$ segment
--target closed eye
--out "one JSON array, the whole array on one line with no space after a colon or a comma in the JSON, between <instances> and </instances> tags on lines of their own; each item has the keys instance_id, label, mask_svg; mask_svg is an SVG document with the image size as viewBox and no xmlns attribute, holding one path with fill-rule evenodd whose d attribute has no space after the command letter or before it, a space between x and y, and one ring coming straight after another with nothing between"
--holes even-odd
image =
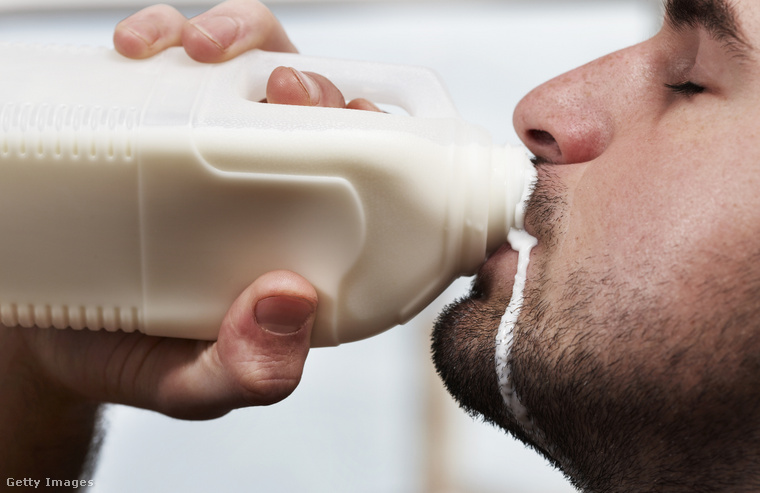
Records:
<instances>
[{"instance_id":1,"label":"closed eye","mask_svg":"<svg viewBox=\"0 0 760 493\"><path fill-rule=\"evenodd\" d=\"M664 84L668 89L675 94L690 97L704 92L705 88L701 86L690 81L686 81L678 84Z\"/></svg>"}]
</instances>

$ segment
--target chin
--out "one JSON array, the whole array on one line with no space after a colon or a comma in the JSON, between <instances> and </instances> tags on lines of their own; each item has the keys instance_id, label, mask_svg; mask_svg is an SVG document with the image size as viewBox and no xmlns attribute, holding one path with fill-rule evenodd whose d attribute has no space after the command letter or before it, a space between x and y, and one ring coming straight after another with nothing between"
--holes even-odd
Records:
<instances>
[{"instance_id":1,"label":"chin","mask_svg":"<svg viewBox=\"0 0 760 493\"><path fill-rule=\"evenodd\" d=\"M548 457L530 431L524 429L502 398L495 361L496 337L505 310L511 299L517 265L518 253L506 244L490 256L477 275L468 294L445 308L436 321L432 336L432 358L437 371L448 391L465 411L473 417L500 427ZM523 324L518 323L514 331L519 332Z\"/></svg>"},{"instance_id":2,"label":"chin","mask_svg":"<svg viewBox=\"0 0 760 493\"><path fill-rule=\"evenodd\" d=\"M469 293L444 309L436 321L432 335L432 357L437 371L447 389L464 410L471 415L503 427L511 421L499 390L495 361L495 343L499 324L510 298L514 272L509 280L497 275L501 268L509 262L514 252L506 246L492 255L476 277Z\"/></svg>"}]
</instances>

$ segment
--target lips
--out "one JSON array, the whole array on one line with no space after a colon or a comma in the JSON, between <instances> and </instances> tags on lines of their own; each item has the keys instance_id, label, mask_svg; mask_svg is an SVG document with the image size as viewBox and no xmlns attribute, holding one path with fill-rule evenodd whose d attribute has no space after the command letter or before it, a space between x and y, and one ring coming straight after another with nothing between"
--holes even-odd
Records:
<instances>
[{"instance_id":1,"label":"lips","mask_svg":"<svg viewBox=\"0 0 760 493\"><path fill-rule=\"evenodd\" d=\"M481 267L478 273L479 283L489 291L495 291L501 296L505 296L507 300L511 299L516 276L518 271L519 252L512 247L508 241L487 257L486 261ZM528 197L533 193L533 189L537 186L538 174L541 170L537 167L533 182L526 186L521 206L526 208L522 214L522 218L518 223L523 222L522 226L524 230L523 234L514 237L520 249L525 247L525 233L534 238L528 238L535 241L536 237L530 220L531 216L530 211L527 207L530 203ZM536 248L530 249L535 243L528 248L532 254ZM511 236L515 230L511 230Z\"/></svg>"},{"instance_id":2,"label":"lips","mask_svg":"<svg viewBox=\"0 0 760 493\"><path fill-rule=\"evenodd\" d=\"M512 249L509 243L505 243L489 256L478 272L479 281L488 292L494 291L508 300L510 298L517 270L518 258L518 252Z\"/></svg>"}]
</instances>

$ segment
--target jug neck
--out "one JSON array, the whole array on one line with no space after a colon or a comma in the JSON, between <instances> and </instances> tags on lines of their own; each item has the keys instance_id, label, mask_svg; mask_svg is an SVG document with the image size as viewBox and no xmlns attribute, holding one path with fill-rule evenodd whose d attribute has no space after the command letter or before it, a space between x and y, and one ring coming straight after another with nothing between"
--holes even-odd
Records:
<instances>
[{"instance_id":1,"label":"jug neck","mask_svg":"<svg viewBox=\"0 0 760 493\"><path fill-rule=\"evenodd\" d=\"M492 152L492 171L489 190L489 211L486 249L488 253L492 252L507 241L507 235L510 228L523 229L525 208L536 181L536 170L524 148L506 146L494 146Z\"/></svg>"}]
</instances>

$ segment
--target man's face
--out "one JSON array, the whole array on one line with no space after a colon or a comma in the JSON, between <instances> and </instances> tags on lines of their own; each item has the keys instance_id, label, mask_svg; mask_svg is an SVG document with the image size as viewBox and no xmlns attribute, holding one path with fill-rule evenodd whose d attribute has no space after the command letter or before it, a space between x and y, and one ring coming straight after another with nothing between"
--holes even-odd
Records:
<instances>
[{"instance_id":1,"label":"man's face","mask_svg":"<svg viewBox=\"0 0 760 493\"><path fill-rule=\"evenodd\" d=\"M445 383L465 408L482 415L538 448L583 487L600 488L607 482L640 481L649 474L672 481L690 463L695 484L715 473L720 457L734 464L747 458L721 455L726 446L757 438L760 404L760 55L760 3L755 1L672 0L661 32L646 42L608 56L551 81L531 92L518 106L514 119L517 132L536 157L539 180L528 210L526 229L539 239L532 253L523 308L516 327L510 359L515 392L531 419L520 423L500 398L493 358L497 327L512 293L517 253L503 247L482 267L471 296L444 312L434 332L434 358ZM672 472L661 472L666 461Z\"/></svg>"}]
</instances>

